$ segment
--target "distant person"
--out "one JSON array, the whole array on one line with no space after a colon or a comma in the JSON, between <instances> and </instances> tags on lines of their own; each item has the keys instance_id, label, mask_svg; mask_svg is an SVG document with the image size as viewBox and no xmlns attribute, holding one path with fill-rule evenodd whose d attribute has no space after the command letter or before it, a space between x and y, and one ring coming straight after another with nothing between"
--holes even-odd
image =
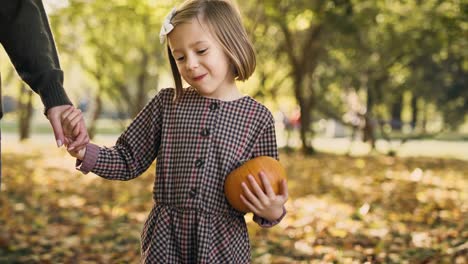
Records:
<instances>
[{"instance_id":1,"label":"distant person","mask_svg":"<svg viewBox=\"0 0 468 264\"><path fill-rule=\"evenodd\" d=\"M157 159L156 180L153 190L154 205L146 221L141 238L142 263L251 263L250 244L244 214L231 207L224 194L223 188L225 177L245 160L260 156L269 156L278 159L274 120L270 111L252 98L241 94L235 81L249 78L255 69L255 53L243 26L238 12L229 1L215 0L190 0L171 12L164 22L160 38L168 41L167 48L176 88L163 89L148 103L111 148L102 147L89 143L83 151L69 151L77 159L78 169L85 173L92 172L104 178L114 180L129 180L139 176ZM282 182L280 194L275 194L266 176L261 176L266 193L251 178L252 190L244 186L242 200L254 214L254 221L263 227L269 227L279 223L286 213L284 205L288 197L286 180ZM82 114L78 111L70 109L65 115L65 129L72 129ZM181 77L191 86L183 89Z\"/></svg>"},{"instance_id":2,"label":"distant person","mask_svg":"<svg viewBox=\"0 0 468 264\"><path fill-rule=\"evenodd\" d=\"M38 0L4 0L0 6L0 42L11 60L17 72L20 76L31 88L35 92L40 96L45 108L44 112L51 124L58 148L66 143L72 149L82 149L89 141L84 122L82 118L79 121L75 130L71 131L72 134L65 138L61 122L61 114L65 111L73 108L72 104L68 98L63 87L63 73L61 69L53 38L44 9L42 1ZM3 116L1 104L1 75L0 77L0 120ZM1 157L0 159L0 188L1 186ZM1 150L1 139L0 141L0 152Z\"/></svg>"},{"instance_id":3,"label":"distant person","mask_svg":"<svg viewBox=\"0 0 468 264\"><path fill-rule=\"evenodd\" d=\"M293 130L294 129L299 130L301 126L301 113L299 108L298 108L294 110L294 111L291 115L289 122Z\"/></svg>"},{"instance_id":4,"label":"distant person","mask_svg":"<svg viewBox=\"0 0 468 264\"><path fill-rule=\"evenodd\" d=\"M286 141L285 148L288 149L290 148L289 144L292 130L293 130L293 127L289 117L288 116L284 111L280 111L279 113L283 126L286 136Z\"/></svg>"}]
</instances>

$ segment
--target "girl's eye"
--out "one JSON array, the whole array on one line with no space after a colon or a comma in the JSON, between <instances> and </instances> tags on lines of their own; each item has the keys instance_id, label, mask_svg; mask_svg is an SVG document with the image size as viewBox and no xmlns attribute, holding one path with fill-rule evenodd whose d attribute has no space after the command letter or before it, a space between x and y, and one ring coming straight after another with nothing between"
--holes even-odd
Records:
<instances>
[{"instance_id":1,"label":"girl's eye","mask_svg":"<svg viewBox=\"0 0 468 264\"><path fill-rule=\"evenodd\" d=\"M207 50L208 49L205 49L197 51L198 54L204 54Z\"/></svg>"},{"instance_id":2,"label":"girl's eye","mask_svg":"<svg viewBox=\"0 0 468 264\"><path fill-rule=\"evenodd\" d=\"M183 61L184 57L176 57L176 60L179 61Z\"/></svg>"}]
</instances>

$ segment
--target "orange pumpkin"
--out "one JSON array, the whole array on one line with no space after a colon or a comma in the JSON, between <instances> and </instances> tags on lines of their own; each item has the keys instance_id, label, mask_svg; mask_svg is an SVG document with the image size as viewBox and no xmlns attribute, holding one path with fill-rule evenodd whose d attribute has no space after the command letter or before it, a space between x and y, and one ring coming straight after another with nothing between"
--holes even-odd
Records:
<instances>
[{"instance_id":1,"label":"orange pumpkin","mask_svg":"<svg viewBox=\"0 0 468 264\"><path fill-rule=\"evenodd\" d=\"M280 189L281 181L286 178L286 171L279 161L271 157L265 156L260 156L246 162L236 169L231 172L226 178L224 185L224 191L228 201L237 210L246 213L250 211L240 198L241 193L245 195L240 184L244 181L253 193L254 191L247 177L250 173L265 193L265 190L259 173L263 171L266 175L275 193L278 194Z\"/></svg>"}]
</instances>

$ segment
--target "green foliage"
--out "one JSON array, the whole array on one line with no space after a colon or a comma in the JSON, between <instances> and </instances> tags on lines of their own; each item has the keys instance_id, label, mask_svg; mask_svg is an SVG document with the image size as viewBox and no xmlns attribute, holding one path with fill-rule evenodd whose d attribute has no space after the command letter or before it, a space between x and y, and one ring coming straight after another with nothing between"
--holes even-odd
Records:
<instances>
[{"instance_id":1,"label":"green foliage","mask_svg":"<svg viewBox=\"0 0 468 264\"><path fill-rule=\"evenodd\" d=\"M419 120L409 120L411 115L404 116L404 122L417 121L420 127L439 116L445 130L456 130L465 120L468 107L467 73L468 69L467 29L467 5L462 1L412 0L408 1L334 0L276 0L256 1L238 0L246 28L256 47L258 61L256 73L248 83L240 85L242 89L264 102L284 108L283 98L294 99L298 106L311 113L311 117L304 116L305 127L312 127L310 123L319 118L326 117L336 119L353 110L346 98L351 93L357 92L363 105L370 115L388 120L392 117L393 110L410 109ZM116 2L101 0L91 1L73 0L52 14L52 24L62 56L69 57L70 63L79 65L88 75L95 96L101 95L114 102L119 111L136 114L153 90L160 88L160 80L171 79L163 45L159 44L158 35L162 20L172 6L182 1L148 1L124 0ZM401 101L405 93L419 102L411 107ZM432 120L422 120L424 116L432 116ZM288 105L288 112L296 106Z\"/></svg>"},{"instance_id":2,"label":"green foliage","mask_svg":"<svg viewBox=\"0 0 468 264\"><path fill-rule=\"evenodd\" d=\"M145 1L125 0L118 3L107 1L99 1L85 2L77 0L70 1L68 6L60 10L53 18L55 30L60 32L57 37L60 48L68 53L73 53L74 61L80 65L94 82L96 95L104 95L118 106L120 111L130 113L132 117L144 106L150 94L154 94L161 74L165 72L163 67L166 65L165 46L159 43L159 31L163 17L170 8L166 4L152 5Z\"/></svg>"},{"instance_id":3,"label":"green foliage","mask_svg":"<svg viewBox=\"0 0 468 264\"><path fill-rule=\"evenodd\" d=\"M336 118L352 110L346 98L351 89L359 92L362 101L371 115L390 119L392 108L406 106L401 103L403 93L407 92L427 105L436 106L436 112L442 115L445 129L456 129L465 121L468 103L467 75L467 42L465 37L467 32L466 5L460 1L318 1L264 1L260 3L243 5L247 23L255 34L254 41L258 51L262 73L269 69L265 83L277 77L293 79L302 71L307 73L303 80L305 84L300 89L297 82L273 82L285 86L284 90L295 96L298 103L307 99L310 94L315 94L310 111L318 111L322 116ZM310 49L304 49L307 38L313 33L307 29L314 25L321 27L320 34ZM424 107L410 110L430 115ZM286 67L290 75L276 74L283 72ZM289 36L281 29L286 26L289 30ZM274 66L266 68L264 62ZM416 121L406 118L405 122ZM287 45L290 37L292 45ZM300 63L302 58L306 58L304 63Z\"/></svg>"}]
</instances>

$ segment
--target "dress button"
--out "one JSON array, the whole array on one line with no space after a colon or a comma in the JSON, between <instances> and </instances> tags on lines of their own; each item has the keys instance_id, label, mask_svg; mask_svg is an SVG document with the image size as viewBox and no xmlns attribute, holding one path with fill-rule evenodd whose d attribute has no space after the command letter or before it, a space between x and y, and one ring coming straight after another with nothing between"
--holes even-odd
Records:
<instances>
[{"instance_id":1,"label":"dress button","mask_svg":"<svg viewBox=\"0 0 468 264\"><path fill-rule=\"evenodd\" d=\"M191 198L195 198L197 195L197 189L195 188L191 188L189 192L189 194Z\"/></svg>"},{"instance_id":2,"label":"dress button","mask_svg":"<svg viewBox=\"0 0 468 264\"><path fill-rule=\"evenodd\" d=\"M199 160L198 158L195 162L195 166L198 168L201 168L204 164L204 160L201 158Z\"/></svg>"},{"instance_id":3,"label":"dress button","mask_svg":"<svg viewBox=\"0 0 468 264\"><path fill-rule=\"evenodd\" d=\"M219 107L218 103L214 102L212 102L209 107L211 111L214 111L218 109Z\"/></svg>"},{"instance_id":4,"label":"dress button","mask_svg":"<svg viewBox=\"0 0 468 264\"><path fill-rule=\"evenodd\" d=\"M205 129L202 129L201 133L200 133L202 137L206 137L210 135L210 130L207 128L203 128Z\"/></svg>"}]
</instances>

